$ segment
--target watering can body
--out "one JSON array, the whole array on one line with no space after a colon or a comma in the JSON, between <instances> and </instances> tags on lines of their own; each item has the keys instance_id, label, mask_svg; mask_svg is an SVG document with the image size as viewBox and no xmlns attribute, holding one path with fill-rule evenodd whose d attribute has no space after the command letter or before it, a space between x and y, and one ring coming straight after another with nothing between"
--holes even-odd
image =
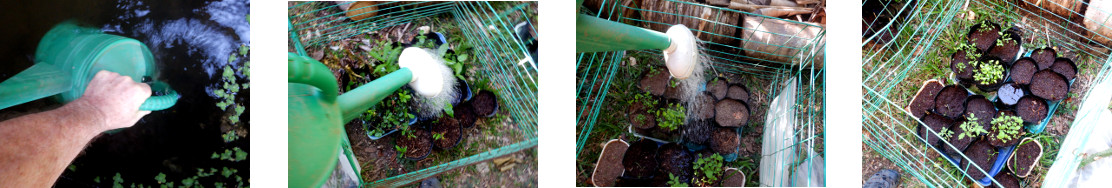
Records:
<instances>
[{"instance_id":1,"label":"watering can body","mask_svg":"<svg viewBox=\"0 0 1112 188\"><path fill-rule=\"evenodd\" d=\"M82 96L86 87L98 71L105 70L131 77L135 82L142 82L144 78L149 78L155 73L153 56L144 44L134 39L104 33L94 28L80 27L70 20L57 25L44 35L36 50L34 65L0 84L0 94L4 99L0 101L0 109L53 95L58 102L68 103ZM145 101L140 110L160 110L171 107L179 97L163 83L157 82L152 85L152 90L167 92L165 96L154 96Z\"/></svg>"}]
</instances>

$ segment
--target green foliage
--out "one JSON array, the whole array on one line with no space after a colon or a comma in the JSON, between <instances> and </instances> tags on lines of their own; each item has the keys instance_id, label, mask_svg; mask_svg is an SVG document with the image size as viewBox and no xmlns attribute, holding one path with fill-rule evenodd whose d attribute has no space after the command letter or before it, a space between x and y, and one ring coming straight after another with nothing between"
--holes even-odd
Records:
<instances>
[{"instance_id":1,"label":"green foliage","mask_svg":"<svg viewBox=\"0 0 1112 188\"><path fill-rule=\"evenodd\" d=\"M638 93L634 95L632 100L630 100L630 104L634 104L639 103L643 106L647 108L649 108L653 107L657 105L657 101L653 98L652 97L648 91L646 91L642 93Z\"/></svg>"},{"instance_id":2,"label":"green foliage","mask_svg":"<svg viewBox=\"0 0 1112 188\"><path fill-rule=\"evenodd\" d=\"M940 136L944 139L948 139L952 137L954 133L953 131L952 131L948 128L943 128L942 130L938 132Z\"/></svg>"},{"instance_id":3,"label":"green foliage","mask_svg":"<svg viewBox=\"0 0 1112 188\"><path fill-rule=\"evenodd\" d=\"M990 60L987 62L981 63L975 67L974 74L974 79L982 84L994 84L1002 80L1003 80L1003 74L1004 68L999 61L995 60Z\"/></svg>"},{"instance_id":4,"label":"green foliage","mask_svg":"<svg viewBox=\"0 0 1112 188\"><path fill-rule=\"evenodd\" d=\"M965 131L959 135L959 139L963 139L967 137L973 138L983 134L988 134L987 130L985 130L983 126L978 123L978 118L973 114L968 114L967 121L958 126Z\"/></svg>"},{"instance_id":5,"label":"green foliage","mask_svg":"<svg viewBox=\"0 0 1112 188\"><path fill-rule=\"evenodd\" d=\"M996 46L1003 46L1008 43L1013 43L1017 42L1015 41L1011 38L1011 33L1005 33L1004 30L1002 30L998 33L1001 35L1001 38L996 40Z\"/></svg>"},{"instance_id":6,"label":"green foliage","mask_svg":"<svg viewBox=\"0 0 1112 188\"><path fill-rule=\"evenodd\" d=\"M373 48L372 50L368 51L368 55L377 60L378 64L373 67L372 74L376 77L380 77L393 72L400 68L397 63L398 57L403 49L402 47L398 46L397 47L393 46L386 41L382 40L377 42L377 48Z\"/></svg>"},{"instance_id":7,"label":"green foliage","mask_svg":"<svg viewBox=\"0 0 1112 188\"><path fill-rule=\"evenodd\" d=\"M404 155L407 151L407 147L398 145L396 145L394 146L398 154L398 156L399 158L404 156Z\"/></svg>"},{"instance_id":8,"label":"green foliage","mask_svg":"<svg viewBox=\"0 0 1112 188\"><path fill-rule=\"evenodd\" d=\"M373 108L366 111L362 119L368 122L363 125L368 134L372 136L379 137L383 136L386 132L396 128L403 128L408 126L408 121L416 117L415 114L410 113L410 102L414 99L408 89L401 89L389 96Z\"/></svg>"},{"instance_id":9,"label":"green foliage","mask_svg":"<svg viewBox=\"0 0 1112 188\"><path fill-rule=\"evenodd\" d=\"M228 143L236 140L240 138L236 133L235 130L230 130L232 131L227 132L222 135L222 137L225 143Z\"/></svg>"},{"instance_id":10,"label":"green foliage","mask_svg":"<svg viewBox=\"0 0 1112 188\"><path fill-rule=\"evenodd\" d=\"M434 133L432 136L434 140L442 140L444 137L444 133Z\"/></svg>"},{"instance_id":11,"label":"green foliage","mask_svg":"<svg viewBox=\"0 0 1112 188\"><path fill-rule=\"evenodd\" d=\"M679 178L670 173L669 174L669 178L670 180L666 183L671 187L688 187L690 186L686 183L683 183Z\"/></svg>"},{"instance_id":12,"label":"green foliage","mask_svg":"<svg viewBox=\"0 0 1112 188\"><path fill-rule=\"evenodd\" d=\"M656 111L655 114L657 118L657 122L659 126L670 131L676 130L684 123L686 110L681 106L673 102L668 108L661 109Z\"/></svg>"},{"instance_id":13,"label":"green foliage","mask_svg":"<svg viewBox=\"0 0 1112 188\"><path fill-rule=\"evenodd\" d=\"M238 147L234 147L232 150L226 149L223 153L218 152L214 152L210 158L235 162L246 160L247 158L248 153L247 152L242 150Z\"/></svg>"},{"instance_id":14,"label":"green foliage","mask_svg":"<svg viewBox=\"0 0 1112 188\"><path fill-rule=\"evenodd\" d=\"M1010 141L1014 139L1018 139L1021 134L1022 122L1023 122L1021 118L1017 116L1003 115L995 118L991 121L993 128L997 133L995 136L996 139L1006 142Z\"/></svg>"},{"instance_id":15,"label":"green foliage","mask_svg":"<svg viewBox=\"0 0 1112 188\"><path fill-rule=\"evenodd\" d=\"M724 169L723 158L720 154L714 154L705 158L700 155L694 164L695 178L692 183L696 186L710 186L717 182L719 178L723 173Z\"/></svg>"}]
</instances>

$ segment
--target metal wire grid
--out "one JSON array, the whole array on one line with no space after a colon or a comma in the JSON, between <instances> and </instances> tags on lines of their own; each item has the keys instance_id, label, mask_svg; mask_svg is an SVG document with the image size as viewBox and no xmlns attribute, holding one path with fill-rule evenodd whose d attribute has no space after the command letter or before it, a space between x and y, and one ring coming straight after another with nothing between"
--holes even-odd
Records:
<instances>
[{"instance_id":1,"label":"metal wire grid","mask_svg":"<svg viewBox=\"0 0 1112 188\"><path fill-rule=\"evenodd\" d=\"M674 24L657 22L622 14L625 12L659 13L677 17L676 19L695 19L710 25L702 28L724 27L740 30L744 33L761 33L803 40L808 44L800 48L778 44L772 44L746 37L740 37L706 30L692 29L696 34L709 35L776 47L772 52L753 51L742 48L740 44L728 44L705 40L700 40L701 45L700 49L707 58L713 71L725 72L740 75L748 75L758 79L770 80L771 85L760 88L769 90L767 98L772 98L790 83L796 85L797 95L794 107L790 110L796 113L795 131L782 134L793 134L795 141L790 145L777 145L778 152L797 152L799 146L812 147L825 144L819 142L823 136L820 130L824 128L825 116L824 95L825 91L823 62L816 60L821 52L825 50L825 28L816 24L781 19L734 10L700 4L675 0L663 0L664 6L705 8L713 11L709 16L699 17L676 12L668 12L643 9L622 4L618 2L606 3L597 10L583 10L604 19L630 24L641 23L643 28L658 25L670 26ZM637 50L629 51L586 53L577 54L577 113L576 120L578 129L576 155L579 155L598 122L601 109L605 106L623 104L609 104L605 99L618 72L628 72L628 67L623 67L621 61L627 57L628 53L638 53L652 57L644 63L662 67L662 50ZM813 27L819 29L819 34L813 38L802 38L793 33L776 33L754 29L760 27L764 20L773 20L802 25L804 29ZM754 27L749 28L717 21L730 13L744 16L765 18ZM804 161L816 157L814 153L807 152L797 159L789 160L796 162L779 167L789 169ZM743 52L765 54L786 57L788 61L777 61L747 55ZM776 52L790 50L800 51L799 55L787 56ZM795 82L783 83L793 77L798 78ZM763 119L750 122L764 122ZM787 186L785 185L767 185L771 186Z\"/></svg>"},{"instance_id":2,"label":"metal wire grid","mask_svg":"<svg viewBox=\"0 0 1112 188\"><path fill-rule=\"evenodd\" d=\"M877 152L929 187L953 187L964 186L963 179L971 176L967 173L956 169L958 165L939 157L944 155L937 149L925 144L926 139L915 133L917 127L923 124L902 107L906 105L898 103L892 99L912 96L901 96L896 90L901 86L912 85L925 80L906 80L912 71L918 71L927 56L944 47L940 38L946 31L961 28L949 28L966 7L986 10L986 14L1003 16L1008 19L1044 23L1028 25L1024 23L1016 23L1025 29L1034 30L1034 34L1062 48L1077 52L1079 56L1089 56L1103 65L1090 87L1111 87L1109 55L1101 52L1109 47L1090 41L1094 38L1109 38L1103 35L1087 36L1085 32L1079 33L1069 29L1083 24L1058 15L1044 16L1048 9L1040 7L995 1L940 0L936 1L886 1L882 3L883 11L875 14L886 14L892 17L862 20L866 27L864 39L863 77L863 142ZM1095 122L1074 121L1064 143L1084 146ZM1076 120L1098 115L1102 108L1084 108L1092 105L1085 102L1077 113ZM1075 167L1080 160L1077 154L1060 154L1055 161ZM1091 90L1084 94L1084 102L1093 99L1106 99L1112 97L1112 93ZM974 163L975 173L984 173L989 167L981 168ZM1071 172L1077 168L1060 168L1060 173ZM1043 184L1052 187L1065 187L1058 184ZM944 146L954 149L952 144L946 142ZM939 136L932 129L929 136ZM970 160L963 153L960 160ZM1100 24L1104 20L1090 20ZM1049 183L1066 181L1043 181ZM994 179L993 184L1000 185Z\"/></svg>"},{"instance_id":3,"label":"metal wire grid","mask_svg":"<svg viewBox=\"0 0 1112 188\"><path fill-rule=\"evenodd\" d=\"M311 10L300 14L289 13L290 46L301 55L305 55L304 46L319 46L358 35L412 22L421 18L447 15L451 16L462 34L461 38L475 48L472 53L478 61L476 75L482 75L491 81L490 86L499 98L502 110L508 110L513 122L522 132L524 139L512 144L446 163L364 184L371 187L397 187L421 180L446 171L488 160L537 146L537 80L535 68L516 64L527 57L525 45L514 37L514 21L529 21L536 24L534 15L530 15L523 9L527 4L520 4L506 10L496 10L496 6L489 2L383 2L376 5L377 10L361 13L374 15L359 21L351 21L346 18L346 11L319 17L312 16L327 9L335 9L340 5L322 5L316 2L301 2L289 8L307 8ZM312 35L302 39L297 36L303 31ZM518 20L510 20L510 16L517 16ZM308 31L313 28L325 28L320 30Z\"/></svg>"}]
</instances>

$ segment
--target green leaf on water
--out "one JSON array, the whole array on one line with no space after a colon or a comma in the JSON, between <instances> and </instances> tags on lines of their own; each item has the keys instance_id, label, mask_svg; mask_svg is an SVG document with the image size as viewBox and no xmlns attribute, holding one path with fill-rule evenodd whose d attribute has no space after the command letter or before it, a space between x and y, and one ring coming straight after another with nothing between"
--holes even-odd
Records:
<instances>
[{"instance_id":1,"label":"green leaf on water","mask_svg":"<svg viewBox=\"0 0 1112 188\"><path fill-rule=\"evenodd\" d=\"M247 54L249 49L245 44L241 44L240 48L239 49L239 54L242 56L246 57Z\"/></svg>"}]
</instances>

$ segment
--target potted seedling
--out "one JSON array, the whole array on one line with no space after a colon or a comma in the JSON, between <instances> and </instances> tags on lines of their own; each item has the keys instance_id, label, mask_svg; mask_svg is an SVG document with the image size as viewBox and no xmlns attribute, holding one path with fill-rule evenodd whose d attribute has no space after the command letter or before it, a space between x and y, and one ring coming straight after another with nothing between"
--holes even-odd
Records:
<instances>
[{"instance_id":1,"label":"potted seedling","mask_svg":"<svg viewBox=\"0 0 1112 188\"><path fill-rule=\"evenodd\" d=\"M632 143L626 152L623 157L622 164L625 169L624 177L635 179L642 179L646 180L650 179L658 166L656 158L658 147L657 142L647 139L642 139Z\"/></svg>"},{"instance_id":2,"label":"potted seedling","mask_svg":"<svg viewBox=\"0 0 1112 188\"><path fill-rule=\"evenodd\" d=\"M747 122L750 114L749 113L750 110L747 104L741 101L727 98L719 101L715 105L715 120L718 125L725 127L740 127L744 126Z\"/></svg>"},{"instance_id":3,"label":"potted seedling","mask_svg":"<svg viewBox=\"0 0 1112 188\"><path fill-rule=\"evenodd\" d=\"M1051 65L1050 70L1060 74L1065 77L1066 80L1073 80L1076 76L1077 72L1077 68L1075 63L1071 60L1067 58L1063 58L1059 57L1061 58L1056 58L1055 62Z\"/></svg>"},{"instance_id":4,"label":"potted seedling","mask_svg":"<svg viewBox=\"0 0 1112 188\"><path fill-rule=\"evenodd\" d=\"M686 179L676 176L673 174L668 174L668 181L666 182L666 186L671 187L690 187L690 179Z\"/></svg>"},{"instance_id":5,"label":"potted seedling","mask_svg":"<svg viewBox=\"0 0 1112 188\"><path fill-rule=\"evenodd\" d=\"M659 71L654 67L650 67L648 73L646 73L640 81L640 85L641 89L648 92L654 96L663 96L667 88L670 83L669 79L670 75L664 71Z\"/></svg>"},{"instance_id":6,"label":"potted seedling","mask_svg":"<svg viewBox=\"0 0 1112 188\"><path fill-rule=\"evenodd\" d=\"M991 128L992 132L987 137L991 145L998 147L1004 147L1013 145L1017 143L1024 132L1023 127L1023 120L1012 112L1008 111L1001 111L1000 115L992 119L991 124Z\"/></svg>"},{"instance_id":7,"label":"potted seedling","mask_svg":"<svg viewBox=\"0 0 1112 188\"><path fill-rule=\"evenodd\" d=\"M955 123L955 121L951 119L941 115L931 113L920 119L925 124L918 127L919 136L925 139L928 145L933 146L938 145L941 140L947 138L944 134L945 132L949 132L950 127L952 127ZM933 133L937 133L940 135L937 136ZM935 131L931 134L930 130Z\"/></svg>"},{"instance_id":8,"label":"potted seedling","mask_svg":"<svg viewBox=\"0 0 1112 188\"><path fill-rule=\"evenodd\" d=\"M1006 67L1000 59L994 57L990 57L983 60L976 64L973 71L974 82L979 89L985 92L989 92L996 91L1003 83L1007 77L1007 73Z\"/></svg>"},{"instance_id":9,"label":"potted seedling","mask_svg":"<svg viewBox=\"0 0 1112 188\"><path fill-rule=\"evenodd\" d=\"M1017 104L1016 111L1017 115L1025 122L1034 124L1038 123L1047 116L1048 112L1048 105L1046 101L1036 96L1032 95L1026 95L1028 96L1021 97Z\"/></svg>"},{"instance_id":10,"label":"potted seedling","mask_svg":"<svg viewBox=\"0 0 1112 188\"><path fill-rule=\"evenodd\" d=\"M1041 143L1038 140L1030 138L1024 138L1017 146L1013 153L1012 158L1008 164L1008 168L1012 170L1018 177L1024 178L1031 174L1032 170L1037 166L1042 156L1043 152Z\"/></svg>"},{"instance_id":11,"label":"potted seedling","mask_svg":"<svg viewBox=\"0 0 1112 188\"><path fill-rule=\"evenodd\" d=\"M949 143L953 145L956 149L951 149L950 147L943 145L944 152L945 152L951 155L956 155L967 150L971 143L975 141L980 136L988 133L986 129L980 124L979 118L974 115L971 115L959 121L957 127L952 130L954 135L949 135ZM950 132L945 134L951 134Z\"/></svg>"},{"instance_id":12,"label":"potted seedling","mask_svg":"<svg viewBox=\"0 0 1112 188\"><path fill-rule=\"evenodd\" d=\"M695 176L692 182L693 186L699 186L703 187L712 186L716 185L719 181L720 178L723 173L723 157L717 154L707 156L699 155L696 161L693 166Z\"/></svg>"},{"instance_id":13,"label":"potted seedling","mask_svg":"<svg viewBox=\"0 0 1112 188\"><path fill-rule=\"evenodd\" d=\"M415 124L417 119L409 105L412 100L412 96L409 90L402 89L396 93L388 97L379 103L384 105L378 105L368 110L362 115L363 125L363 129L367 136L373 140L377 140L390 134L396 132L399 128L403 128Z\"/></svg>"},{"instance_id":14,"label":"potted seedling","mask_svg":"<svg viewBox=\"0 0 1112 188\"><path fill-rule=\"evenodd\" d=\"M999 25L990 22L986 20L982 20L978 23L970 27L970 31L967 35L967 39L969 43L974 45L974 47L983 52L989 50L995 43L999 39L1001 34Z\"/></svg>"},{"instance_id":15,"label":"potted seedling","mask_svg":"<svg viewBox=\"0 0 1112 188\"><path fill-rule=\"evenodd\" d=\"M635 128L642 129L651 129L657 126L656 116L652 109L657 106L657 101L647 92L634 95L631 101L630 108L627 116L630 122Z\"/></svg>"},{"instance_id":16,"label":"potted seedling","mask_svg":"<svg viewBox=\"0 0 1112 188\"><path fill-rule=\"evenodd\" d=\"M600 187L612 187L616 185L617 179L623 175L625 169L622 160L626 152L630 145L624 141L619 139L612 139L605 144L600 155L592 174L591 180L593 185Z\"/></svg>"},{"instance_id":17,"label":"potted seedling","mask_svg":"<svg viewBox=\"0 0 1112 188\"><path fill-rule=\"evenodd\" d=\"M1026 93L1021 86L1013 82L1007 82L999 88L997 92L997 100L995 103L997 108L1004 110L1014 109L1019 99L1025 95Z\"/></svg>"},{"instance_id":18,"label":"potted seedling","mask_svg":"<svg viewBox=\"0 0 1112 188\"><path fill-rule=\"evenodd\" d=\"M745 187L746 175L736 168L730 168L726 168L725 172L722 179L721 184L722 187Z\"/></svg>"},{"instance_id":19,"label":"potted seedling","mask_svg":"<svg viewBox=\"0 0 1112 188\"><path fill-rule=\"evenodd\" d=\"M676 143L669 143L661 146L657 158L659 165L658 172L654 178L657 185L663 186L668 185L673 185L676 183L689 184L693 176L693 169L692 164L694 161L694 155L683 145Z\"/></svg>"},{"instance_id":20,"label":"potted seedling","mask_svg":"<svg viewBox=\"0 0 1112 188\"><path fill-rule=\"evenodd\" d=\"M737 156L737 151L739 148L740 143L740 139L736 128L732 128L718 127L716 131L713 133L710 146L713 151L720 155L728 161L733 161Z\"/></svg>"},{"instance_id":21,"label":"potted seedling","mask_svg":"<svg viewBox=\"0 0 1112 188\"><path fill-rule=\"evenodd\" d=\"M1056 51L1049 47L1045 47L1032 51L1030 56L1035 62L1039 70L1047 69L1053 64L1055 59L1057 56Z\"/></svg>"},{"instance_id":22,"label":"potted seedling","mask_svg":"<svg viewBox=\"0 0 1112 188\"><path fill-rule=\"evenodd\" d=\"M1058 101L1063 99L1067 96L1069 89L1069 83L1064 76L1058 73L1048 69L1049 70L1043 70L1036 72L1032 78L1032 82L1029 88L1031 90L1031 94L1050 101Z\"/></svg>"},{"instance_id":23,"label":"potted seedling","mask_svg":"<svg viewBox=\"0 0 1112 188\"><path fill-rule=\"evenodd\" d=\"M932 79L925 82L924 83L906 108L907 111L911 112L911 114L917 118L922 118L930 111L935 107L935 99L938 94L945 86L939 81L935 79Z\"/></svg>"},{"instance_id":24,"label":"potted seedling","mask_svg":"<svg viewBox=\"0 0 1112 188\"><path fill-rule=\"evenodd\" d=\"M433 144L436 149L447 150L452 148L459 144L462 139L462 132L458 120L446 114L441 116L434 125L430 126L432 132Z\"/></svg>"},{"instance_id":25,"label":"potted seedling","mask_svg":"<svg viewBox=\"0 0 1112 188\"><path fill-rule=\"evenodd\" d=\"M964 155L968 157L968 160L963 160L961 164L962 169L974 179L972 180L978 181L986 177L990 177L991 174L986 175L986 173L992 173L993 163L998 153L993 146L984 140L980 140L973 143L965 150ZM975 163L977 167L973 167ZM976 168L980 166L980 170Z\"/></svg>"},{"instance_id":26,"label":"potted seedling","mask_svg":"<svg viewBox=\"0 0 1112 188\"><path fill-rule=\"evenodd\" d=\"M1009 66L1015 61L1018 54L1020 50L1020 46L1022 45L1022 40L1021 36L1017 34L1017 30L1005 26L1000 33L998 33L1001 37L995 41L994 46L989 50L987 54L998 58L1003 60L1004 64Z\"/></svg>"},{"instance_id":27,"label":"potted seedling","mask_svg":"<svg viewBox=\"0 0 1112 188\"><path fill-rule=\"evenodd\" d=\"M934 111L946 117L957 118L961 117L965 109L964 104L969 95L969 93L965 89L955 85L950 85L943 88L935 98Z\"/></svg>"},{"instance_id":28,"label":"potted seedling","mask_svg":"<svg viewBox=\"0 0 1112 188\"><path fill-rule=\"evenodd\" d=\"M488 90L482 90L474 96L471 102L472 107L475 113L480 116L485 117L490 117L494 116L497 112L499 108L498 100L496 95L492 92Z\"/></svg>"},{"instance_id":29,"label":"potted seedling","mask_svg":"<svg viewBox=\"0 0 1112 188\"><path fill-rule=\"evenodd\" d=\"M978 60L981 59L981 55L973 44L959 43L955 48L955 52L951 56L951 62L950 67L953 72L959 81L963 83L972 83L973 77L973 70L976 66Z\"/></svg>"},{"instance_id":30,"label":"potted seedling","mask_svg":"<svg viewBox=\"0 0 1112 188\"><path fill-rule=\"evenodd\" d=\"M428 131L411 127L402 128L401 134L395 144L395 149L407 159L417 161L424 159L430 154L433 147L431 135Z\"/></svg>"},{"instance_id":31,"label":"potted seedling","mask_svg":"<svg viewBox=\"0 0 1112 188\"><path fill-rule=\"evenodd\" d=\"M991 101L987 100L984 96L979 95L975 95L970 97L966 100L965 107L965 114L970 117L974 116L978 118L978 125L986 126L990 124L992 119L995 118L998 112L994 106Z\"/></svg>"},{"instance_id":32,"label":"potted seedling","mask_svg":"<svg viewBox=\"0 0 1112 188\"><path fill-rule=\"evenodd\" d=\"M678 136L678 129L684 124L686 116L686 109L677 103L672 103L663 108L654 111L658 128L652 133L653 137L666 139L667 140L677 140Z\"/></svg>"},{"instance_id":33,"label":"potted seedling","mask_svg":"<svg viewBox=\"0 0 1112 188\"><path fill-rule=\"evenodd\" d=\"M1029 85L1031 83L1031 79L1034 73L1038 71L1038 66L1035 61L1035 60L1029 57L1025 57L1018 60L1012 64L1010 71L1010 77L1012 81L1020 85L1025 86Z\"/></svg>"}]
</instances>

